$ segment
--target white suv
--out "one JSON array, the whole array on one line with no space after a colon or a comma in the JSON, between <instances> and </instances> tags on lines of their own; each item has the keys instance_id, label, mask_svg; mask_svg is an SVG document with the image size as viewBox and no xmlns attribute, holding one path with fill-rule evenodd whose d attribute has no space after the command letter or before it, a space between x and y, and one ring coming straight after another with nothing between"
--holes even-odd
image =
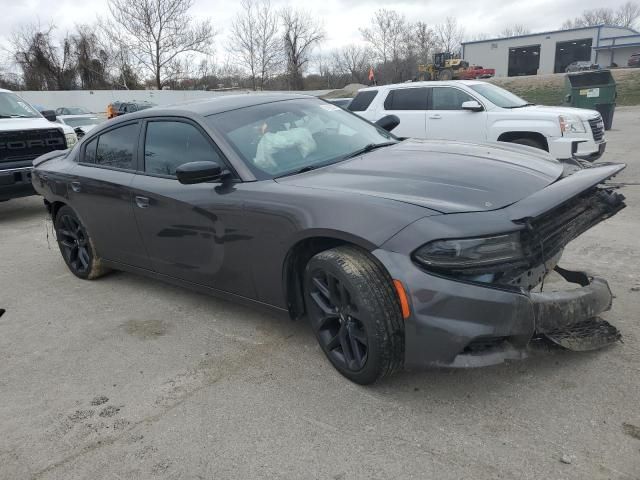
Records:
<instances>
[{"instance_id":1,"label":"white suv","mask_svg":"<svg viewBox=\"0 0 640 480\"><path fill-rule=\"evenodd\" d=\"M487 82L455 80L450 81L417 82L373 87L361 89L347 109L373 122L392 114L400 118L400 124L392 131L396 136L433 139L459 140L473 142L486 142L501 141L522 144L546 150L557 159L565 159L576 155L593 161L601 156L605 150L604 127L601 116L597 111L584 109L533 105L506 90Z\"/></svg>"}]
</instances>

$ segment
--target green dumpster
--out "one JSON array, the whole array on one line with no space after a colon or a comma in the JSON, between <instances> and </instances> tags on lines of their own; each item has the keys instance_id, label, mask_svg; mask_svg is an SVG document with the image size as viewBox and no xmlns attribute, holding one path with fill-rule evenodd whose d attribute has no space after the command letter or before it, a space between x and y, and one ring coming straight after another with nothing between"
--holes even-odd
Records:
<instances>
[{"instance_id":1,"label":"green dumpster","mask_svg":"<svg viewBox=\"0 0 640 480\"><path fill-rule=\"evenodd\" d=\"M615 102L617 94L615 81L609 70L592 70L565 74L565 104L575 107L597 110L601 114L606 131L611 129L615 107Z\"/></svg>"}]
</instances>

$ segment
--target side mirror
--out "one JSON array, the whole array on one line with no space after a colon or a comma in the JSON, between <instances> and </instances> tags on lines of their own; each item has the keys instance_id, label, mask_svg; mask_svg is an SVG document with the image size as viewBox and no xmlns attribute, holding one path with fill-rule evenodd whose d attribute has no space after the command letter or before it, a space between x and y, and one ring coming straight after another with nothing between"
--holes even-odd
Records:
<instances>
[{"instance_id":1,"label":"side mirror","mask_svg":"<svg viewBox=\"0 0 640 480\"><path fill-rule=\"evenodd\" d=\"M57 118L57 116L54 110L43 110L41 113L43 117L47 119L48 121L55 122Z\"/></svg>"},{"instance_id":2,"label":"side mirror","mask_svg":"<svg viewBox=\"0 0 640 480\"><path fill-rule=\"evenodd\" d=\"M462 103L461 108L464 110L475 112L479 112L484 110L483 106L478 102L474 100L469 100L471 101L466 101Z\"/></svg>"},{"instance_id":3,"label":"side mirror","mask_svg":"<svg viewBox=\"0 0 640 480\"><path fill-rule=\"evenodd\" d=\"M395 115L386 115L375 122L375 124L387 131L390 132L400 124L400 118Z\"/></svg>"},{"instance_id":4,"label":"side mirror","mask_svg":"<svg viewBox=\"0 0 640 480\"><path fill-rule=\"evenodd\" d=\"M176 170L176 176L179 182L183 184L190 184L203 183L209 181L220 180L224 175L226 173L218 163L213 161L199 161L197 162L189 162L179 166Z\"/></svg>"}]
</instances>

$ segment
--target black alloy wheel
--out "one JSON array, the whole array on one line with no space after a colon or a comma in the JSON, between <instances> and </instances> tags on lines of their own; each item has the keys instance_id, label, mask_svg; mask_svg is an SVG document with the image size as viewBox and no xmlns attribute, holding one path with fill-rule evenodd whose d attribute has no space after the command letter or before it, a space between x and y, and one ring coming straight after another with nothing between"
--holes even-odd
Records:
<instances>
[{"instance_id":1,"label":"black alloy wheel","mask_svg":"<svg viewBox=\"0 0 640 480\"><path fill-rule=\"evenodd\" d=\"M108 271L102 266L100 260L96 255L88 232L73 210L69 206L64 206L56 213L54 222L57 242L64 260L71 272L78 277L84 279L95 279Z\"/></svg>"},{"instance_id":2,"label":"black alloy wheel","mask_svg":"<svg viewBox=\"0 0 640 480\"><path fill-rule=\"evenodd\" d=\"M342 246L320 252L309 260L304 273L304 292L307 315L318 342L330 362L342 375L359 384L370 384L402 367L404 355L404 325L397 295L391 278L384 268L366 251L354 246Z\"/></svg>"},{"instance_id":3,"label":"black alloy wheel","mask_svg":"<svg viewBox=\"0 0 640 480\"><path fill-rule=\"evenodd\" d=\"M310 296L321 313L314 316L314 328L319 341L323 348L332 359L334 364L338 363L344 368L355 372L361 370L367 362L368 344L367 333L364 324L358 319L359 313L358 308L352 300L352 295L347 286L332 274L322 270L316 270L313 275Z\"/></svg>"},{"instance_id":4,"label":"black alloy wheel","mask_svg":"<svg viewBox=\"0 0 640 480\"><path fill-rule=\"evenodd\" d=\"M58 224L57 235L58 240L64 259L74 274L79 275L86 274L90 268L91 258L90 248L87 236L82 226L76 218L68 214L60 215Z\"/></svg>"}]
</instances>

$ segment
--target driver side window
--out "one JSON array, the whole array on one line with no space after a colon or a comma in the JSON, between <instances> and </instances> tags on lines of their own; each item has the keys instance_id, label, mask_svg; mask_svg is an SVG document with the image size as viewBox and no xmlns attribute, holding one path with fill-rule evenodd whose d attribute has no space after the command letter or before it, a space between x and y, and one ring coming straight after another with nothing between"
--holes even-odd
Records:
<instances>
[{"instance_id":1,"label":"driver side window","mask_svg":"<svg viewBox=\"0 0 640 480\"><path fill-rule=\"evenodd\" d=\"M432 110L462 110L462 103L468 101L475 100L471 96L456 88L444 87L436 87L432 89Z\"/></svg>"},{"instance_id":2,"label":"driver side window","mask_svg":"<svg viewBox=\"0 0 640 480\"><path fill-rule=\"evenodd\" d=\"M144 171L153 175L175 176L176 169L181 165L188 162L205 161L214 161L221 165L225 165L218 152L196 127L188 123L173 121L152 121L147 124L144 151Z\"/></svg>"}]
</instances>

